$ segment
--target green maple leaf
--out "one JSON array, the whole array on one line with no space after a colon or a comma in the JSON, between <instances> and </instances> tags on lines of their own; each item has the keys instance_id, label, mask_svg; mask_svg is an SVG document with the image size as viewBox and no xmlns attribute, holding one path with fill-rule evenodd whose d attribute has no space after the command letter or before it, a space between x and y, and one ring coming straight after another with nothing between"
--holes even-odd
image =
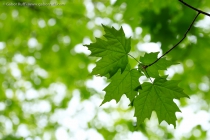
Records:
<instances>
[{"instance_id":1,"label":"green maple leaf","mask_svg":"<svg viewBox=\"0 0 210 140\"><path fill-rule=\"evenodd\" d=\"M174 64L173 62L166 60L166 58L162 58L154 64L149 67L146 68L146 72L145 69L142 68L142 66L144 66L148 65L152 63L156 60L157 60L157 56L159 52L155 52L157 53L148 53L150 54L146 53L143 58L142 56L140 59L142 63L143 64L139 64L139 69L143 69L142 70L147 77L155 77L153 78L159 77L159 73L158 70L165 70L170 66Z\"/></svg>"},{"instance_id":2,"label":"green maple leaf","mask_svg":"<svg viewBox=\"0 0 210 140\"><path fill-rule=\"evenodd\" d=\"M130 69L130 66L128 65L122 74L120 70L111 78L111 82L104 90L106 93L104 99L102 103L103 104L113 99L115 99L117 103L118 102L123 94L127 94L125 95L131 100L129 101L133 101L133 100L137 94L138 90L138 89L142 88L140 87L139 78L141 75L141 74L138 70L134 69Z\"/></svg>"},{"instance_id":3,"label":"green maple leaf","mask_svg":"<svg viewBox=\"0 0 210 140\"><path fill-rule=\"evenodd\" d=\"M130 45L130 38L128 39L126 38L123 30L121 26L120 30L116 30L114 27L110 28L106 26L103 25L104 29L106 34L103 36L107 39L106 41L98 38L96 38L96 42L89 45L86 45L91 52L91 56L101 57L101 59L96 63L96 67L93 69L92 74L97 75L104 76L107 74L111 75L109 76L112 77L120 68L122 73L125 70L126 66L128 63L128 54L131 48Z\"/></svg>"},{"instance_id":4,"label":"green maple leaf","mask_svg":"<svg viewBox=\"0 0 210 140\"><path fill-rule=\"evenodd\" d=\"M166 76L162 77L156 78L153 84L151 83L145 82L142 86L142 90L139 90L139 94L134 101L135 113L136 118L137 116L137 125L140 125L146 118L150 119L152 111L155 111L157 115L160 124L164 119L168 124L173 124L175 128L176 124L176 119L175 112L181 112L177 106L173 101L173 99L179 99L182 97L189 97L184 93L182 89L177 86L178 85L178 81L172 81L174 80L168 81L166 80Z\"/></svg>"}]
</instances>

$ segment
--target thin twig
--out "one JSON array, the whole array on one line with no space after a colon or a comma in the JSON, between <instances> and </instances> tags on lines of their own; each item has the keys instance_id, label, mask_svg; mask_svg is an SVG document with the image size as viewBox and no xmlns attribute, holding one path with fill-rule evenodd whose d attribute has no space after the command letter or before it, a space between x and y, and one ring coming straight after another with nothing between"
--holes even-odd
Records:
<instances>
[{"instance_id":1,"label":"thin twig","mask_svg":"<svg viewBox=\"0 0 210 140\"><path fill-rule=\"evenodd\" d=\"M148 74L146 68L145 70L146 74L148 75L150 80L152 84L152 81L149 74Z\"/></svg>"},{"instance_id":2,"label":"thin twig","mask_svg":"<svg viewBox=\"0 0 210 140\"><path fill-rule=\"evenodd\" d=\"M139 61L131 55L129 53L128 55L134 59L140 64L140 61Z\"/></svg>"},{"instance_id":3,"label":"thin twig","mask_svg":"<svg viewBox=\"0 0 210 140\"><path fill-rule=\"evenodd\" d=\"M166 52L160 57L150 64L145 66L145 70L146 68L151 66L157 62L163 57L171 51L176 47L186 38L187 34L190 30L193 24L198 16L201 12L198 12L194 19L185 33L182 39L170 49Z\"/></svg>"},{"instance_id":4,"label":"thin twig","mask_svg":"<svg viewBox=\"0 0 210 140\"><path fill-rule=\"evenodd\" d=\"M210 14L196 8L186 3L182 0L179 0L180 2L192 9L198 12L208 16L210 17Z\"/></svg>"}]
</instances>

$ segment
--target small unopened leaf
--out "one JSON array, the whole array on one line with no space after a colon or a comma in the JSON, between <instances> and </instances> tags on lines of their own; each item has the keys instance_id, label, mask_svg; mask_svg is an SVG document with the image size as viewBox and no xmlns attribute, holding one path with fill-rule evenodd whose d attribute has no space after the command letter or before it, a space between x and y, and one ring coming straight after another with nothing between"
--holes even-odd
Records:
<instances>
[{"instance_id":1,"label":"small unopened leaf","mask_svg":"<svg viewBox=\"0 0 210 140\"><path fill-rule=\"evenodd\" d=\"M154 78L159 77L159 73L158 70L165 70L170 66L174 64L173 62L166 60L166 58L161 58L161 59L152 65L150 67L146 68L146 72L145 69L143 72L145 73L146 77L147 75ZM142 56L140 59L140 60L142 63L142 65L148 65L152 63L159 58L157 57L159 52L155 52L157 53L148 53L150 54L146 53L143 58ZM139 66L140 68L140 65Z\"/></svg>"}]
</instances>

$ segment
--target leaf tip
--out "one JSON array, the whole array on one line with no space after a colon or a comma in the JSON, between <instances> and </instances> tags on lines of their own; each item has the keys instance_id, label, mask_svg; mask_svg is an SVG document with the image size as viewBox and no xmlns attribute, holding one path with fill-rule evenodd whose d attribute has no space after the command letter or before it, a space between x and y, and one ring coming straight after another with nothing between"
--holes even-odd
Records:
<instances>
[{"instance_id":1,"label":"leaf tip","mask_svg":"<svg viewBox=\"0 0 210 140\"><path fill-rule=\"evenodd\" d=\"M99 106L101 107L106 101L104 99L101 104Z\"/></svg>"}]
</instances>

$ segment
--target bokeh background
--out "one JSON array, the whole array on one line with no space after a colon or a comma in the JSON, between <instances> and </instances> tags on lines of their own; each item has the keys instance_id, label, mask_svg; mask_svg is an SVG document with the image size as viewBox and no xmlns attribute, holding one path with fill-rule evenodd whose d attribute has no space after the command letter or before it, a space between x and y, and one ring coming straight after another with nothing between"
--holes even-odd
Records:
<instances>
[{"instance_id":1,"label":"bokeh background","mask_svg":"<svg viewBox=\"0 0 210 140\"><path fill-rule=\"evenodd\" d=\"M138 59L146 52L155 52L160 51L159 56L165 52L175 44L183 36L196 14L196 12L180 3L178 0L131 0L36 0L32 1L26 0L0 0L0 140L6 140L116 140L169 140L185 140L210 139L210 94L209 90L210 84L210 18L201 14L188 34L187 38L175 49L167 55L167 59L180 63L172 66L166 71L161 73L168 74L170 79L181 80L180 85L190 97L190 99L182 99L179 101L175 101L181 109L183 113L176 113L178 119L176 129L164 122L159 125L154 112L150 120L146 120L140 127L136 128L136 119L133 117L134 109L128 105L129 101L124 95L119 103L112 101L99 107L104 95L103 89L108 83L107 79L90 75L91 71L95 65L96 58L89 57L90 52L82 44L88 44L95 41L95 37L102 37L104 33L101 24L112 26L118 29L122 26L127 37L132 37L132 50L131 54ZM210 1L206 0L184 0L189 4L206 12L210 12ZM134 60L130 60L133 66L137 65ZM144 76L140 81L141 83L146 80Z\"/></svg>"}]
</instances>

